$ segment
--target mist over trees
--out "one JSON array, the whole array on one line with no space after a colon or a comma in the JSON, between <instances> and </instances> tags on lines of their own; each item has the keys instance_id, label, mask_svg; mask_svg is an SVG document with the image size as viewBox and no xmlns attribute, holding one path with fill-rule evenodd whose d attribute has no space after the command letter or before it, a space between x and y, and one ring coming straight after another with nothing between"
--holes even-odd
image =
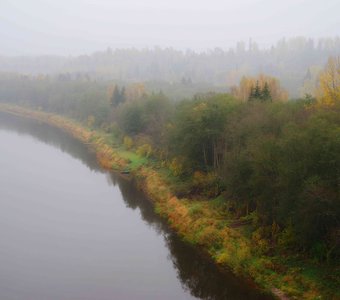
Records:
<instances>
[{"instance_id":1,"label":"mist over trees","mask_svg":"<svg viewBox=\"0 0 340 300\"><path fill-rule=\"evenodd\" d=\"M254 241L265 254L274 247L287 251L297 251L311 256L320 261L328 261L339 258L339 228L340 224L339 185L340 145L339 134L340 122L339 69L339 58L330 57L317 78L316 98L310 96L292 101L287 101L287 93L282 89L278 80L270 76L243 77L239 85L232 90L233 95L224 93L198 93L194 97L178 102L172 101L164 92L148 92L142 83L119 85L112 81L93 80L87 75L74 76L70 72L53 76L32 76L13 74L0 74L0 101L65 115L83 122L86 126L99 129L120 138L128 149L134 149L138 155L152 157L162 165L167 167L171 175L181 181L173 192L177 195L189 198L207 197L212 198L222 195L227 207L236 213L236 217L246 216L252 218L255 226Z\"/></svg>"},{"instance_id":2,"label":"mist over trees","mask_svg":"<svg viewBox=\"0 0 340 300\"><path fill-rule=\"evenodd\" d=\"M227 270L227 277L212 283L218 294L211 295L205 280L212 275L205 268L200 283L178 273L184 289L189 286L193 297L224 299L233 297L233 287L242 290L240 299L253 297L243 294L245 284L260 292L258 298L325 300L340 299L340 0L230 1L88 0L0 0L0 117L16 120L32 118L36 129L45 131L45 124L65 131L88 147L92 158L106 171L128 180L121 191L124 195L133 184L145 193L153 210L171 227L171 232L213 260L206 264L216 263L218 272ZM23 177L27 172L23 168L28 149L18 149L14 149L19 156L14 172ZM138 258L142 253L124 238L124 232L115 227L120 243ZM152 283L157 294L161 295L168 282ZM104 276L109 265L99 264L95 270L97 277L103 266ZM124 264L133 271L135 261L127 260ZM146 276L151 269L138 269L141 276ZM80 295L87 294L78 279ZM192 257L184 257L182 263L192 262ZM143 291L137 289L135 295L143 297ZM195 285L201 285L199 293L195 293ZM198 260L193 268L202 269ZM4 160L9 152L5 151L0 157ZM51 193L59 188L57 181ZM86 239L91 244L95 244L95 239ZM12 141L5 136L3 143ZM230 280L230 287L222 283ZM23 187L32 188L29 182ZM34 182L33 189L41 183ZM119 217L131 218L128 214Z\"/></svg>"},{"instance_id":3,"label":"mist over trees","mask_svg":"<svg viewBox=\"0 0 340 300\"><path fill-rule=\"evenodd\" d=\"M238 84L243 76L256 76L260 74L265 74L279 79L283 88L289 92L290 97L298 97L307 94L313 94L318 74L329 56L336 55L340 52L340 38L314 40L301 37L286 39L282 39L268 49L260 49L255 42L239 42L235 48L227 50L216 48L206 52L180 51L172 48L134 49L117 49L113 50L109 48L105 51L74 57L47 56L29 57L0 57L0 72L14 72L37 75L42 74L69 74L70 78L74 78L87 76L94 80L113 80L121 82L154 82L150 84L156 91L158 86L165 85L165 89L171 90L170 84L178 84L188 89L193 86L212 86L229 88ZM185 96L193 96L193 92L188 92ZM207 88L200 91L207 91Z\"/></svg>"}]
</instances>

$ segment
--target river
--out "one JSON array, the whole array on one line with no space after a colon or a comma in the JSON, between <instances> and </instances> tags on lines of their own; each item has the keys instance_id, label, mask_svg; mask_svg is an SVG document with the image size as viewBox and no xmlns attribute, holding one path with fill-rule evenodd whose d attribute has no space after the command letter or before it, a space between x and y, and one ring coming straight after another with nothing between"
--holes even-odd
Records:
<instances>
[{"instance_id":1,"label":"river","mask_svg":"<svg viewBox=\"0 0 340 300\"><path fill-rule=\"evenodd\" d=\"M246 299L267 299L253 287L229 273L220 270L198 250L180 240L176 234L170 230L165 221L153 212L152 204L129 182L113 173L100 169L93 154L85 146L62 131L45 124L0 113L0 300L117 300Z\"/></svg>"}]
</instances>

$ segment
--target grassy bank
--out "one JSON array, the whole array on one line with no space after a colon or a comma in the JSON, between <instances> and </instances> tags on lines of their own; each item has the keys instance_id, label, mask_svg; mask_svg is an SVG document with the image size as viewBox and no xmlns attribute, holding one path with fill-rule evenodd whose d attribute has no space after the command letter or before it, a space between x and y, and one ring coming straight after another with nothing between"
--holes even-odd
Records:
<instances>
[{"instance_id":1,"label":"grassy bank","mask_svg":"<svg viewBox=\"0 0 340 300\"><path fill-rule=\"evenodd\" d=\"M44 112L31 110L20 107L1 104L0 111L10 113L44 122L62 129L89 146L95 151L99 162L104 168L120 171L129 170L136 179L137 183L154 203L156 211L167 219L171 227L179 233L184 240L201 248L213 258L217 264L230 269L236 274L251 279L266 291L270 291L283 298L285 294L293 299L340 299L339 282L339 271L332 267L322 266L304 261L300 258L279 255L274 253L270 256L264 255L261 249L266 246L264 241L253 236L249 236L248 222L235 222L232 215L227 213L221 207L226 204L220 198L205 200L185 199L176 197L173 192L176 181L170 173L156 161L146 158L126 149L110 134L94 130L67 118Z\"/></svg>"}]
</instances>

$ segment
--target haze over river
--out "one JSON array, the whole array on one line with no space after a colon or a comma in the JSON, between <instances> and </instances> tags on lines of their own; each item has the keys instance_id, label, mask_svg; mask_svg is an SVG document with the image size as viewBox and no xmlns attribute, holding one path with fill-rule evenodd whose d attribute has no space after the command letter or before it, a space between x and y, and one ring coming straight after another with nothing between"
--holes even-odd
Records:
<instances>
[{"instance_id":1,"label":"haze over river","mask_svg":"<svg viewBox=\"0 0 340 300\"><path fill-rule=\"evenodd\" d=\"M152 204L129 182L112 173L100 169L93 154L83 145L60 130L41 123L0 113L0 300L7 300L158 300L203 299L265 299L265 297L234 276L219 270L197 250L183 242L172 232L161 218L153 212Z\"/></svg>"}]
</instances>

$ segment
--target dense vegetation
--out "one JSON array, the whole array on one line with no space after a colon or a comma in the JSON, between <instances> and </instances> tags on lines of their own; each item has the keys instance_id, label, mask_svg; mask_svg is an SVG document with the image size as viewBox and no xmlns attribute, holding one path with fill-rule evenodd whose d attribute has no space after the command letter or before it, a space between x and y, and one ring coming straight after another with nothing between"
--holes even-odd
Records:
<instances>
[{"instance_id":1,"label":"dense vegetation","mask_svg":"<svg viewBox=\"0 0 340 300\"><path fill-rule=\"evenodd\" d=\"M303 252L321 261L339 258L340 207L339 203L340 157L340 106L337 94L332 105L322 105L313 98L285 102L272 100L267 83L265 87L266 99L254 96L259 85L250 86L248 101L240 101L227 94L203 94L175 104L161 93L147 94L142 85L135 85L125 88L113 87L109 84L82 78L70 79L2 74L0 80L0 93L2 101L20 104L63 114L82 121L89 126L100 127L122 138L128 147L134 147L143 155L152 156L169 167L173 175L182 179L176 191L178 195L190 198L205 197L214 198L222 194L226 203L225 209L234 212L238 218L247 216L253 223L261 237L263 250L269 252L275 249Z\"/></svg>"},{"instance_id":2,"label":"dense vegetation","mask_svg":"<svg viewBox=\"0 0 340 300\"><path fill-rule=\"evenodd\" d=\"M207 199L219 210L218 218L233 219L232 226L245 226L245 233L256 247L257 252L268 256L297 254L316 263L339 266L340 250L340 65L339 59L331 58L319 77L319 87L315 92L316 98L309 95L302 99L287 101L285 92L274 78L262 75L242 79L239 86L232 90L233 95L222 93L199 93L191 99L174 102L161 92L148 92L143 84L117 85L109 81L97 81L85 76L29 76L4 73L0 75L0 101L64 115L80 121L89 128L104 132L115 141L119 139L127 149L133 149L139 157L145 157L157 167L167 171L167 179L176 184L171 184L172 193L185 203L196 201L189 214L199 219ZM208 223L206 233L198 238L206 243L213 244ZM220 249L214 245L216 254ZM204 203L201 207L197 201Z\"/></svg>"},{"instance_id":3,"label":"dense vegetation","mask_svg":"<svg viewBox=\"0 0 340 300\"><path fill-rule=\"evenodd\" d=\"M260 49L255 41L239 42L234 48L228 49L216 48L206 52L198 53L189 50L184 52L170 48L164 49L159 48L149 49L119 49L97 52L91 55L84 55L77 57L40 56L36 57L0 57L0 72L15 72L34 75L45 74L53 75L63 73L74 78L85 76L94 80L113 79L117 82L144 82L146 86L155 89L160 87L168 95L174 98L188 97L198 91L203 92L214 86L229 87L237 85L243 76L254 76L259 73L263 73L277 77L292 97L304 96L305 93L312 93L318 74L330 55L338 55L340 48L340 38L314 40L301 37L287 39L282 39L268 49Z\"/></svg>"}]
</instances>

